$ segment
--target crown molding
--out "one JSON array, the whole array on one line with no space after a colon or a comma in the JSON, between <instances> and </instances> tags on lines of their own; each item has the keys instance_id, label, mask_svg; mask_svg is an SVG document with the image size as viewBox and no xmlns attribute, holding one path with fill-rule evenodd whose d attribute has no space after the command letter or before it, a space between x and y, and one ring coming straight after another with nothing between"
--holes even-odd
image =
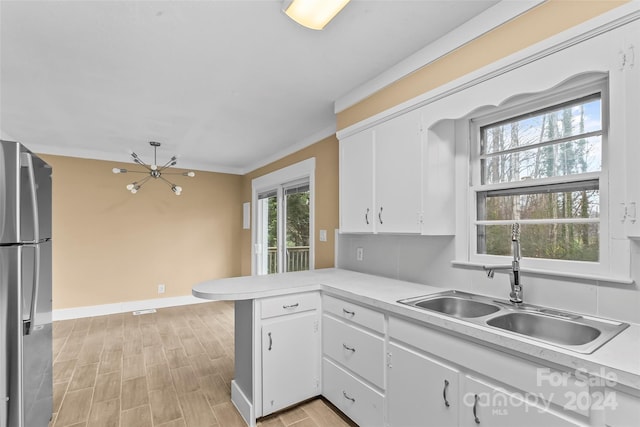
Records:
<instances>
[{"instance_id":1,"label":"crown molding","mask_svg":"<svg viewBox=\"0 0 640 427\"><path fill-rule=\"evenodd\" d=\"M348 108L386 87L456 49L524 13L543 2L545 0L503 0L460 26L455 30L448 33L379 75L373 79L357 87L334 103L334 112L338 113Z\"/></svg>"}]
</instances>

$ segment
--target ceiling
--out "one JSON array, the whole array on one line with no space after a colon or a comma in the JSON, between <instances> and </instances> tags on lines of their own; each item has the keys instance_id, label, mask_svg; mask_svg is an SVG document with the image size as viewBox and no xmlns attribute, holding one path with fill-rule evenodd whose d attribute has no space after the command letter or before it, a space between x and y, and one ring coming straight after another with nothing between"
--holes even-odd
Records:
<instances>
[{"instance_id":1,"label":"ceiling","mask_svg":"<svg viewBox=\"0 0 640 427\"><path fill-rule=\"evenodd\" d=\"M334 102L497 3L497 1L469 0L352 1L323 31L308 30L291 21L281 10L280 0L120 1L0 1L0 131L38 152L123 161L128 160L128 150L134 150L145 160L153 154L147 141L161 141L158 161L178 153L180 167L238 173L244 173L264 164L266 160L306 143L312 143L335 132Z\"/></svg>"}]
</instances>

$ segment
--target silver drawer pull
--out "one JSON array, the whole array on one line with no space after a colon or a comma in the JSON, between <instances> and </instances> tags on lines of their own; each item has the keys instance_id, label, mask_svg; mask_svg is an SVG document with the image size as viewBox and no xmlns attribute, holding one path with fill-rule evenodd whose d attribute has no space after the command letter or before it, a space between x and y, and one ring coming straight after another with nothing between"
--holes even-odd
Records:
<instances>
[{"instance_id":1,"label":"silver drawer pull","mask_svg":"<svg viewBox=\"0 0 640 427\"><path fill-rule=\"evenodd\" d=\"M348 400L349 400L353 403L355 403L355 398L350 397L346 392L346 391L343 390L343 397Z\"/></svg>"},{"instance_id":2,"label":"silver drawer pull","mask_svg":"<svg viewBox=\"0 0 640 427\"><path fill-rule=\"evenodd\" d=\"M286 309L295 308L299 306L299 303L294 303L296 304L284 305L283 304L283 309Z\"/></svg>"},{"instance_id":3,"label":"silver drawer pull","mask_svg":"<svg viewBox=\"0 0 640 427\"><path fill-rule=\"evenodd\" d=\"M354 316L355 316L355 312L354 311L350 311L344 308L343 309L343 313L347 315Z\"/></svg>"},{"instance_id":4,"label":"silver drawer pull","mask_svg":"<svg viewBox=\"0 0 640 427\"><path fill-rule=\"evenodd\" d=\"M352 347L350 347L343 343L343 347L344 349L352 352L353 353L355 353L356 349Z\"/></svg>"},{"instance_id":5,"label":"silver drawer pull","mask_svg":"<svg viewBox=\"0 0 640 427\"><path fill-rule=\"evenodd\" d=\"M450 407L450 403L448 402L447 395L447 389L449 385L449 381L445 379L444 382L443 396L444 402L446 407Z\"/></svg>"},{"instance_id":6,"label":"silver drawer pull","mask_svg":"<svg viewBox=\"0 0 640 427\"><path fill-rule=\"evenodd\" d=\"M473 411L474 420L476 424L480 424L480 420L477 415L477 406L479 399L479 397L476 393L474 396L474 404L472 409Z\"/></svg>"}]
</instances>

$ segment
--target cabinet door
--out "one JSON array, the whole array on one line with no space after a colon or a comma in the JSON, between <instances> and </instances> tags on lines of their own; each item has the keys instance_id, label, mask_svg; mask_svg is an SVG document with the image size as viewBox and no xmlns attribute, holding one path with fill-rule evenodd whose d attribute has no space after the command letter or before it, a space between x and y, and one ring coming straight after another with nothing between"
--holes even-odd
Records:
<instances>
[{"instance_id":1,"label":"cabinet door","mask_svg":"<svg viewBox=\"0 0 640 427\"><path fill-rule=\"evenodd\" d=\"M640 179L640 171L638 165L638 159L640 159L640 122L638 118L640 114L640 67L637 58L640 54L640 21L627 25L628 30L626 40L620 52L625 55L625 65L619 72L623 75L624 87L621 91L624 93L624 106L626 139L627 178L626 182L628 195L626 205L626 226L627 234L633 238L640 238L640 188L637 184Z\"/></svg>"},{"instance_id":2,"label":"cabinet door","mask_svg":"<svg viewBox=\"0 0 640 427\"><path fill-rule=\"evenodd\" d=\"M320 345L318 327L319 323L317 310L300 315L285 316L264 322L262 328L262 387L263 415L265 415L320 394Z\"/></svg>"},{"instance_id":3,"label":"cabinet door","mask_svg":"<svg viewBox=\"0 0 640 427\"><path fill-rule=\"evenodd\" d=\"M373 179L373 135L371 130L367 130L346 138L340 141L340 231L345 232L374 232Z\"/></svg>"},{"instance_id":4,"label":"cabinet door","mask_svg":"<svg viewBox=\"0 0 640 427\"><path fill-rule=\"evenodd\" d=\"M607 389L604 395L604 399L593 402L605 411L605 421L607 427L636 427L640 425L640 397L631 395L617 390Z\"/></svg>"},{"instance_id":5,"label":"cabinet door","mask_svg":"<svg viewBox=\"0 0 640 427\"><path fill-rule=\"evenodd\" d=\"M388 419L390 427L405 427L434 426L445 427L458 425L459 401L458 371L452 368L437 362L423 355L396 345L389 344L387 401L388 405Z\"/></svg>"},{"instance_id":6,"label":"cabinet door","mask_svg":"<svg viewBox=\"0 0 640 427\"><path fill-rule=\"evenodd\" d=\"M388 121L376 127L374 132L375 148L375 193L376 209L375 213L376 231L381 232L404 233L421 233L421 181L422 155L420 115L418 111L413 111Z\"/></svg>"},{"instance_id":7,"label":"cabinet door","mask_svg":"<svg viewBox=\"0 0 640 427\"><path fill-rule=\"evenodd\" d=\"M524 427L558 427L579 426L583 424L561 416L548 410L546 404L539 395L533 394L529 395L525 392L513 393L499 387L465 375L462 379L463 384L460 399L460 427L511 427L515 426ZM531 403L537 402L539 406Z\"/></svg>"}]
</instances>

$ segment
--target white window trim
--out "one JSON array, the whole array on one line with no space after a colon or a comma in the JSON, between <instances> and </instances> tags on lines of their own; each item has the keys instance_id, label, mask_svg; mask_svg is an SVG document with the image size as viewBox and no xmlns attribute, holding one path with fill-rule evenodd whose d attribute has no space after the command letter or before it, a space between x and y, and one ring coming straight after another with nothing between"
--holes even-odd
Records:
<instances>
[{"instance_id":1,"label":"white window trim","mask_svg":"<svg viewBox=\"0 0 640 427\"><path fill-rule=\"evenodd\" d=\"M252 276L257 274L256 256L257 228L257 216L258 196L259 194L284 184L303 179L308 178L309 182L309 225L310 229L309 236L309 270L313 270L315 263L315 172L315 157L310 158L259 177L252 180L252 210L251 255L251 266Z\"/></svg>"},{"instance_id":2,"label":"white window trim","mask_svg":"<svg viewBox=\"0 0 640 427\"><path fill-rule=\"evenodd\" d=\"M599 180L600 195L599 242L599 262L593 262L532 258L523 258L521 263L531 269L549 271L561 271L567 273L583 273L597 274L608 270L610 262L609 257L610 251L608 188L608 132L609 96L607 75L600 73L575 77L558 88L531 95L516 96L517 101L508 102L498 107L491 108L484 114L475 116L469 119L470 139L469 160L471 175L469 191L468 237L469 262L483 265L504 264L509 262L511 257L477 253L477 238L476 227L479 223L477 216L477 193L500 187L514 188L513 183L481 185L480 154L480 130L483 126L526 113L550 107L597 92L601 92L603 137L602 141L602 167L600 172L549 178L542 180L536 180L536 185L547 183L573 181L596 178ZM537 223L550 222L556 223L573 221L546 220L542 221L523 221L521 223L533 222ZM498 224L492 220L491 224ZM589 221L579 220L584 223Z\"/></svg>"}]
</instances>

